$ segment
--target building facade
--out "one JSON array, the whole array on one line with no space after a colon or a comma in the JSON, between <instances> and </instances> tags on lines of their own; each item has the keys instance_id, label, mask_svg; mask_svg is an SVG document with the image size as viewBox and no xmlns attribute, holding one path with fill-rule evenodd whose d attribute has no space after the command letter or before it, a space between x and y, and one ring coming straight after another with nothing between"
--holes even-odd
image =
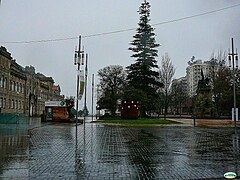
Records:
<instances>
[{"instance_id":1,"label":"building facade","mask_svg":"<svg viewBox=\"0 0 240 180\"><path fill-rule=\"evenodd\" d=\"M172 87L174 87L176 85L180 85L182 90L182 91L187 92L188 92L188 88L187 77L185 76L183 77L181 77L177 79L174 79L172 82Z\"/></svg>"},{"instance_id":2,"label":"building facade","mask_svg":"<svg viewBox=\"0 0 240 180\"><path fill-rule=\"evenodd\" d=\"M64 96L60 94L61 92L60 85L57 91L55 89L54 81L52 77L47 77L42 74L35 72L35 68L31 66L27 66L24 68L18 64L12 57L5 47L0 47L0 104L1 112L8 113L20 113L32 116L38 116L42 113L45 108L45 102L49 100L64 100Z\"/></svg>"}]
</instances>

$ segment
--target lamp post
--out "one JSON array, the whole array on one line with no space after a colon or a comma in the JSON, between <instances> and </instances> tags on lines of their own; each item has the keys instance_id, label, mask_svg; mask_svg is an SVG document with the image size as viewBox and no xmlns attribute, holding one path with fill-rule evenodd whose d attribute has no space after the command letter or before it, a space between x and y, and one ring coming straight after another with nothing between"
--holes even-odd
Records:
<instances>
[{"instance_id":1,"label":"lamp post","mask_svg":"<svg viewBox=\"0 0 240 180\"><path fill-rule=\"evenodd\" d=\"M86 58L85 73L85 78L84 82L85 80L84 91L84 121L83 119L84 130L85 132L85 126L86 118L87 108L86 104L87 92L86 93L87 89L87 84L88 70L88 66L87 68L88 62L88 54L86 54Z\"/></svg>"},{"instance_id":2,"label":"lamp post","mask_svg":"<svg viewBox=\"0 0 240 180\"><path fill-rule=\"evenodd\" d=\"M78 50L75 50L74 63L74 65L77 65L77 80L76 85L77 83L76 92L76 98L77 96L76 103L76 125L77 127L78 117L78 101L80 97L79 96L80 77L80 66L82 61L83 63L84 55L84 51L81 51L81 36L79 36L79 45Z\"/></svg>"},{"instance_id":3,"label":"lamp post","mask_svg":"<svg viewBox=\"0 0 240 180\"><path fill-rule=\"evenodd\" d=\"M94 118L93 112L93 108L94 94L94 74L92 74L92 123L93 121L93 116Z\"/></svg>"},{"instance_id":4,"label":"lamp post","mask_svg":"<svg viewBox=\"0 0 240 180\"><path fill-rule=\"evenodd\" d=\"M97 88L97 95L96 102L97 100L96 105L96 120L99 119L100 115L99 101L100 85L98 83Z\"/></svg>"},{"instance_id":5,"label":"lamp post","mask_svg":"<svg viewBox=\"0 0 240 180\"><path fill-rule=\"evenodd\" d=\"M233 75L233 94L234 98L233 96L234 100L233 113L234 126L235 130L236 133L236 121L237 121L236 117L237 119L236 114L237 116L236 111L236 97L235 82L235 72L238 68L238 58L237 49L235 53L234 51L234 46L233 37L232 40L232 50L231 54L229 49L228 57L229 63L229 65L230 69L232 65Z\"/></svg>"}]
</instances>

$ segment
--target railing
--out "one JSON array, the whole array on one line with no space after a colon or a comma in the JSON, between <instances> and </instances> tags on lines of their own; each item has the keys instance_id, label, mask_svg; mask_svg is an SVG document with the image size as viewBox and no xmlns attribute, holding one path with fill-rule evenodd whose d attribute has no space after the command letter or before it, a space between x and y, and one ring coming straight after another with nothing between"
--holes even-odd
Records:
<instances>
[{"instance_id":1,"label":"railing","mask_svg":"<svg viewBox=\"0 0 240 180\"><path fill-rule=\"evenodd\" d=\"M27 124L29 123L29 119L28 116L24 115L25 114L11 113L0 113L0 124Z\"/></svg>"}]
</instances>

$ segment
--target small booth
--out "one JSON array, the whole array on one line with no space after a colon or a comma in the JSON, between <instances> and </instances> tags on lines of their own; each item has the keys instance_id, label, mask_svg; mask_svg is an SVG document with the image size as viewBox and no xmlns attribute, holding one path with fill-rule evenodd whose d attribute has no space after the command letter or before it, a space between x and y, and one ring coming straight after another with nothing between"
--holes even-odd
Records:
<instances>
[{"instance_id":1,"label":"small booth","mask_svg":"<svg viewBox=\"0 0 240 180\"><path fill-rule=\"evenodd\" d=\"M69 116L66 105L64 101L46 101L45 104L46 119L44 120L49 121L62 121L64 122L69 121Z\"/></svg>"}]
</instances>

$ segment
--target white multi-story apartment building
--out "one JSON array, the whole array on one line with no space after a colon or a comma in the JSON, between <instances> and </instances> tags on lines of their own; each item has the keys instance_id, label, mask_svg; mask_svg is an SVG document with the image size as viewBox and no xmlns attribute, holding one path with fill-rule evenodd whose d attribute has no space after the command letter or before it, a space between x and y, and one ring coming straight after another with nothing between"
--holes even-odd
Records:
<instances>
[{"instance_id":1,"label":"white multi-story apartment building","mask_svg":"<svg viewBox=\"0 0 240 180\"><path fill-rule=\"evenodd\" d=\"M210 73L211 69L211 66L208 61L203 62L202 60L197 60L193 62L189 62L189 65L186 69L186 74L187 72L186 78L187 76L188 92L190 97L191 97L197 94L196 93L198 85L199 80L202 78L201 75L201 71L203 72L204 78L208 77Z\"/></svg>"},{"instance_id":2,"label":"white multi-story apartment building","mask_svg":"<svg viewBox=\"0 0 240 180\"><path fill-rule=\"evenodd\" d=\"M174 79L172 82L172 87L173 87L178 84L179 86L180 84L182 89L185 93L186 92L188 91L188 87L186 75L185 77L181 77L177 79Z\"/></svg>"}]
</instances>

